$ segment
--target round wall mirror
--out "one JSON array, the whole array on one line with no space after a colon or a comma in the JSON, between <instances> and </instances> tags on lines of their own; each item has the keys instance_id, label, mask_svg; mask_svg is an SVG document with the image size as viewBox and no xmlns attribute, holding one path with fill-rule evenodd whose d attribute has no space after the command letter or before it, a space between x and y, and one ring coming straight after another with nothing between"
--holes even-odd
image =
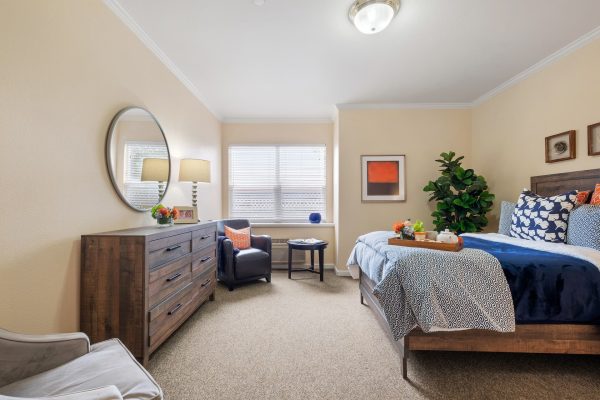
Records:
<instances>
[{"instance_id":1,"label":"round wall mirror","mask_svg":"<svg viewBox=\"0 0 600 400\"><path fill-rule=\"evenodd\" d=\"M161 202L168 188L170 176L170 155L167 142L162 129L155 117L148 111L139 107L128 107L118 112L111 122L108 132L106 143L106 159L108 171L113 185L120 198L129 206L138 211L146 211Z\"/></svg>"}]
</instances>

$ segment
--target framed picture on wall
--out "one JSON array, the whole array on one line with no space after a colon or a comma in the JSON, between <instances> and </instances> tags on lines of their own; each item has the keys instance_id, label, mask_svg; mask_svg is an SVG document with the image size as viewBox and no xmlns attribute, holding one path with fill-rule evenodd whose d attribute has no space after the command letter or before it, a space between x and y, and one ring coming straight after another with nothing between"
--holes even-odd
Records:
<instances>
[{"instance_id":1,"label":"framed picture on wall","mask_svg":"<svg viewBox=\"0 0 600 400\"><path fill-rule=\"evenodd\" d=\"M588 126L588 155L593 156L600 155L600 122L592 125Z\"/></svg>"},{"instance_id":2,"label":"framed picture on wall","mask_svg":"<svg viewBox=\"0 0 600 400\"><path fill-rule=\"evenodd\" d=\"M362 171L361 175L362 189L362 202L384 202L405 201L406 197L405 166L405 155L362 155L361 162Z\"/></svg>"},{"instance_id":3,"label":"framed picture on wall","mask_svg":"<svg viewBox=\"0 0 600 400\"><path fill-rule=\"evenodd\" d=\"M545 157L546 163L552 163L576 158L576 131L574 130L569 131L546 137L545 140Z\"/></svg>"}]
</instances>

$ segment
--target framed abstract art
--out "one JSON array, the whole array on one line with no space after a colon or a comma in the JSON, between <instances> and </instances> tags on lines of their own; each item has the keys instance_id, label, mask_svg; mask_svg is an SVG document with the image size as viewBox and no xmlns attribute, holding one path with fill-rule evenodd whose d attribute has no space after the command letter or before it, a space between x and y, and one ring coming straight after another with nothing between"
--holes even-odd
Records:
<instances>
[{"instance_id":1,"label":"framed abstract art","mask_svg":"<svg viewBox=\"0 0 600 400\"><path fill-rule=\"evenodd\" d=\"M405 166L405 155L376 155L378 156L365 155L361 156L362 176L362 202L369 202L394 201L404 201L406 197Z\"/></svg>"}]
</instances>

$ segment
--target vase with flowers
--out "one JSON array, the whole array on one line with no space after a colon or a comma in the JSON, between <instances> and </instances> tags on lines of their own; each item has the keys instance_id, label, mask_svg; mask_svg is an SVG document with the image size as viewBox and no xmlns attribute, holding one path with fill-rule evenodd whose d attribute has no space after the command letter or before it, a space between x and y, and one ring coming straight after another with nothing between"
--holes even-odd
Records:
<instances>
[{"instance_id":1,"label":"vase with flowers","mask_svg":"<svg viewBox=\"0 0 600 400\"><path fill-rule=\"evenodd\" d=\"M151 212L154 219L156 219L159 227L164 227L173 225L174 221L179 217L179 210L176 208L168 208L161 204L157 204L152 208Z\"/></svg>"}]
</instances>

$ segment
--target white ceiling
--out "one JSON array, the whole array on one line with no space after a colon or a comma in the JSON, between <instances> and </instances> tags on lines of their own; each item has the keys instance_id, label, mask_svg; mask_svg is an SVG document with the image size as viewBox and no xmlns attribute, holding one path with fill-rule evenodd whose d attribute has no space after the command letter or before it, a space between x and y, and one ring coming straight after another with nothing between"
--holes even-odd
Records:
<instances>
[{"instance_id":1,"label":"white ceiling","mask_svg":"<svg viewBox=\"0 0 600 400\"><path fill-rule=\"evenodd\" d=\"M352 0L268 0L260 7L250 0L105 0L112 8L128 14L156 45L173 64L172 68L181 72L211 110L224 120L236 119L331 118L335 104L352 103L470 103L494 88L594 29L600 24L600 0L403 0L399 14L386 31L375 35L362 35L348 21L347 12Z\"/></svg>"}]
</instances>

